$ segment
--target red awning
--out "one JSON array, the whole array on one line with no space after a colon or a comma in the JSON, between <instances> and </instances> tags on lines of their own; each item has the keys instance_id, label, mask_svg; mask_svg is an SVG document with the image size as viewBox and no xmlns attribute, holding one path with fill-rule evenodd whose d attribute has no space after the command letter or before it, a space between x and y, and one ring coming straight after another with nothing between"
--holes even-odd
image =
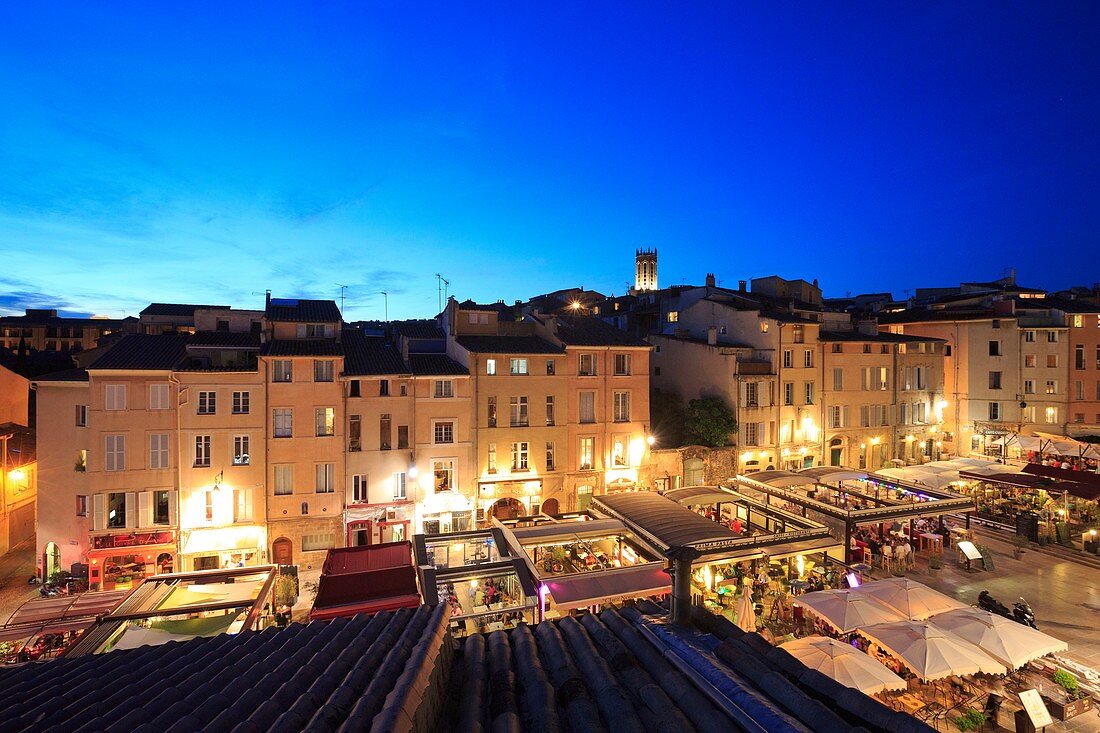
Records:
<instances>
[{"instance_id":1,"label":"red awning","mask_svg":"<svg viewBox=\"0 0 1100 733\"><path fill-rule=\"evenodd\" d=\"M330 549L322 566L322 575L338 575L386 569L412 565L412 544L409 540L365 546Z\"/></svg>"},{"instance_id":2,"label":"red awning","mask_svg":"<svg viewBox=\"0 0 1100 733\"><path fill-rule=\"evenodd\" d=\"M1064 482L1060 489L1068 491L1072 495L1087 499L1094 499L1100 496L1100 474L1089 471L1077 471L1030 463L1022 469L1026 473L1053 479Z\"/></svg>"},{"instance_id":3,"label":"red awning","mask_svg":"<svg viewBox=\"0 0 1100 733\"><path fill-rule=\"evenodd\" d=\"M644 566L606 571L600 571L556 578L545 583L558 610L562 611L617 600L667 594L671 592L671 579L661 564L649 564Z\"/></svg>"},{"instance_id":4,"label":"red awning","mask_svg":"<svg viewBox=\"0 0 1100 733\"><path fill-rule=\"evenodd\" d=\"M411 563L404 566L371 571L321 576L317 594L310 618L330 618L338 616L351 616L370 608L376 611L389 607L397 608L420 604L415 567ZM416 603L410 604L407 599L416 597Z\"/></svg>"},{"instance_id":5,"label":"red awning","mask_svg":"<svg viewBox=\"0 0 1100 733\"><path fill-rule=\"evenodd\" d=\"M314 607L310 613L310 621L353 616L362 613L374 613L402 608L415 608L421 605L420 595L407 595L341 605L322 608Z\"/></svg>"}]
</instances>

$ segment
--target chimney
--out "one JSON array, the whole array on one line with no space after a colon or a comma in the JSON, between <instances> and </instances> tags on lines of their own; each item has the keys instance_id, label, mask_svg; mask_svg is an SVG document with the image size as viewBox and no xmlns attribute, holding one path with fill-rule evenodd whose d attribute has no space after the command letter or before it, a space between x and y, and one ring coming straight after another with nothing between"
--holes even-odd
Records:
<instances>
[{"instance_id":1,"label":"chimney","mask_svg":"<svg viewBox=\"0 0 1100 733\"><path fill-rule=\"evenodd\" d=\"M716 281L715 275L712 273L707 273L705 282L707 287L715 287Z\"/></svg>"},{"instance_id":2,"label":"chimney","mask_svg":"<svg viewBox=\"0 0 1100 733\"><path fill-rule=\"evenodd\" d=\"M747 286L747 280L738 280L738 291L742 292L746 292Z\"/></svg>"},{"instance_id":3,"label":"chimney","mask_svg":"<svg viewBox=\"0 0 1100 733\"><path fill-rule=\"evenodd\" d=\"M717 339L717 327L709 327L707 333L707 343L712 346L716 345Z\"/></svg>"}]
</instances>

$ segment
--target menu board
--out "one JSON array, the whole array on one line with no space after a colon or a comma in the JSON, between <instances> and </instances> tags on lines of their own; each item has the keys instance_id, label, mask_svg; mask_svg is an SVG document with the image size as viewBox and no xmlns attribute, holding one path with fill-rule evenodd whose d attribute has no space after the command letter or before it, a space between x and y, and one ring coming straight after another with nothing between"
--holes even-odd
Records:
<instances>
[{"instance_id":1,"label":"menu board","mask_svg":"<svg viewBox=\"0 0 1100 733\"><path fill-rule=\"evenodd\" d=\"M1037 729L1053 724L1050 714L1038 691L1034 689L1020 691L1019 697L1022 704L1031 721L1032 725Z\"/></svg>"},{"instance_id":2,"label":"menu board","mask_svg":"<svg viewBox=\"0 0 1100 733\"><path fill-rule=\"evenodd\" d=\"M960 553L964 555L966 559L971 561L981 559L982 556L973 543L969 541L960 541L956 545Z\"/></svg>"}]
</instances>

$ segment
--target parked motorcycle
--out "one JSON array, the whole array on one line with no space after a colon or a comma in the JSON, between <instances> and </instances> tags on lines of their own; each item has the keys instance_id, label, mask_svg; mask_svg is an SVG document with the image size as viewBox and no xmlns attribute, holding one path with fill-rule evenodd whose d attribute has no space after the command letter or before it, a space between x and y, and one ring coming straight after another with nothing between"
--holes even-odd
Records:
<instances>
[{"instance_id":1,"label":"parked motorcycle","mask_svg":"<svg viewBox=\"0 0 1100 733\"><path fill-rule=\"evenodd\" d=\"M40 583L40 579L35 575L33 575L28 578L27 585L36 585Z\"/></svg>"},{"instance_id":2,"label":"parked motorcycle","mask_svg":"<svg viewBox=\"0 0 1100 733\"><path fill-rule=\"evenodd\" d=\"M43 584L39 589L40 596L44 598L55 597L61 595L61 590L59 587L47 584Z\"/></svg>"},{"instance_id":3,"label":"parked motorcycle","mask_svg":"<svg viewBox=\"0 0 1100 733\"><path fill-rule=\"evenodd\" d=\"M1036 629L1035 616L1033 610L1024 598L1020 597L1018 602L1014 603L1012 614L1013 620Z\"/></svg>"},{"instance_id":4,"label":"parked motorcycle","mask_svg":"<svg viewBox=\"0 0 1100 733\"><path fill-rule=\"evenodd\" d=\"M1015 620L1011 610L1006 606L990 595L988 591L984 590L979 593L978 600L978 607L985 611L1011 619Z\"/></svg>"}]
</instances>

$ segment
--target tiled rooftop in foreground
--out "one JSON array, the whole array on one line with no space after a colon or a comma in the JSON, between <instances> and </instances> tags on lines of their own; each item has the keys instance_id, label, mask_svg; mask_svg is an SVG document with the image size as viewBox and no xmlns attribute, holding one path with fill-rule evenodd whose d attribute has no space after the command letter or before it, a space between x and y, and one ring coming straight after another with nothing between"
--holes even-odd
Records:
<instances>
[{"instance_id":1,"label":"tiled rooftop in foreground","mask_svg":"<svg viewBox=\"0 0 1100 733\"><path fill-rule=\"evenodd\" d=\"M445 606L406 609L232 636L223 635L0 670L0 729L7 731L133 731L137 733L200 731L230 732L285 731L671 731L832 733L846 731L929 732L932 728L810 670L755 634L745 634L724 619L696 608L694 629L672 627L660 607L644 601L637 606L468 637L456 645L448 635Z\"/></svg>"}]
</instances>

